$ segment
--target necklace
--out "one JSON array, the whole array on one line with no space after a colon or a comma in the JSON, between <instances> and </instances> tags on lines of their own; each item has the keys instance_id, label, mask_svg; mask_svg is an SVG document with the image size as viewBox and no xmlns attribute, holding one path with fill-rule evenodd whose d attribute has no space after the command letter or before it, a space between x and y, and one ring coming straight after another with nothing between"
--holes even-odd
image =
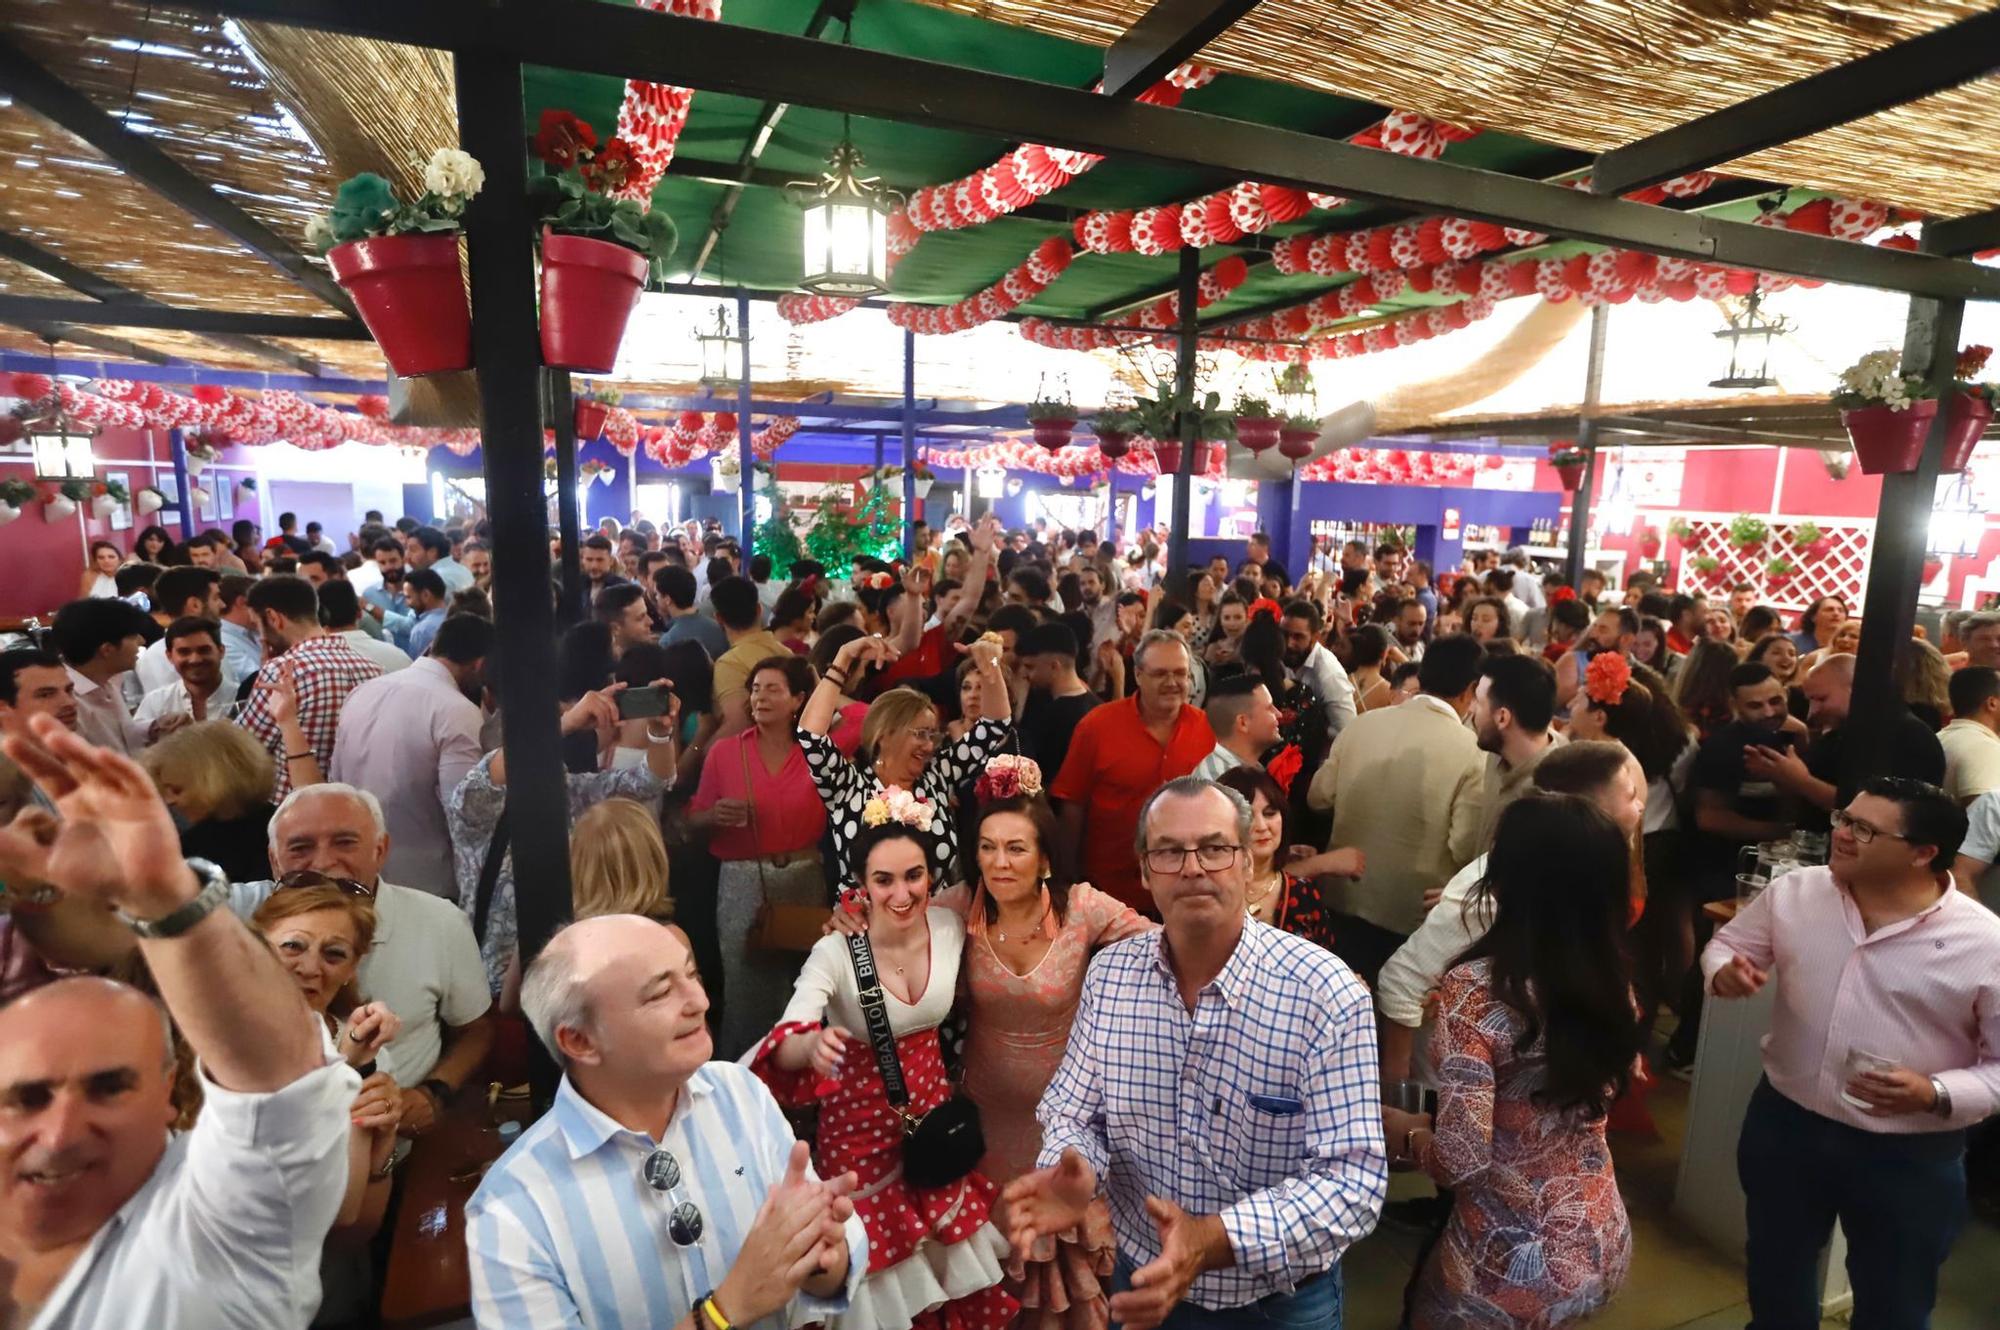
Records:
<instances>
[{"instance_id":1,"label":"necklace","mask_svg":"<svg viewBox=\"0 0 2000 1330\"><path fill-rule=\"evenodd\" d=\"M1283 880L1282 873L1275 871L1267 877L1267 884L1262 891L1246 897L1246 914L1254 916L1258 907L1271 897Z\"/></svg>"},{"instance_id":2,"label":"necklace","mask_svg":"<svg viewBox=\"0 0 2000 1330\"><path fill-rule=\"evenodd\" d=\"M1032 936L1040 931L1049 914L1052 907L1052 903L1044 905L1044 909L1026 936ZM1000 942L1010 941L1007 932L996 929L995 935Z\"/></svg>"}]
</instances>

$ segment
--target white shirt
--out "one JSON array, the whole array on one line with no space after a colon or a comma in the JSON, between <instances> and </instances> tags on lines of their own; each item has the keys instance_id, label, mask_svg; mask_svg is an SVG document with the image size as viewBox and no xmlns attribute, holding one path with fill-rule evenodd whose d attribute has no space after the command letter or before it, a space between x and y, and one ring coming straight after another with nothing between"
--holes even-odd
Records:
<instances>
[{"instance_id":1,"label":"white shirt","mask_svg":"<svg viewBox=\"0 0 2000 1330\"><path fill-rule=\"evenodd\" d=\"M355 591L357 598L363 597L367 591L379 588L382 584L382 575L379 567L364 550L364 558L360 566L347 572L346 578Z\"/></svg>"},{"instance_id":2,"label":"white shirt","mask_svg":"<svg viewBox=\"0 0 2000 1330\"><path fill-rule=\"evenodd\" d=\"M134 716L134 723L150 729L152 722L171 716L182 715L193 716L192 698L183 680L176 677L170 684L147 691ZM239 681L232 679L225 671L216 689L204 701L204 715L209 720L223 719L222 711L233 698Z\"/></svg>"},{"instance_id":3,"label":"white shirt","mask_svg":"<svg viewBox=\"0 0 2000 1330\"><path fill-rule=\"evenodd\" d=\"M456 896L452 845L444 809L453 791L481 757L479 707L462 695L443 663L426 656L398 673L386 674L355 687L344 704L331 758L329 778L370 791L382 804L390 835L390 850L382 872L387 877L445 898Z\"/></svg>"},{"instance_id":4,"label":"white shirt","mask_svg":"<svg viewBox=\"0 0 2000 1330\"><path fill-rule=\"evenodd\" d=\"M142 694L149 694L178 680L178 674L166 657L166 641L164 636L147 646L139 653L133 671Z\"/></svg>"},{"instance_id":5,"label":"white shirt","mask_svg":"<svg viewBox=\"0 0 2000 1330\"><path fill-rule=\"evenodd\" d=\"M626 1128L592 1105L564 1077L553 1106L492 1165L464 1209L472 1308L480 1330L568 1327L572 1330L663 1330L686 1318L697 1299L717 1288L736 1260L764 1199L784 1175L795 1138L770 1091L746 1068L714 1061L696 1070L681 1092L660 1140ZM761 1330L826 1320L842 1324L869 1265L867 1236L859 1214L845 1221L849 1263L847 1285L830 1299L799 1294L785 1310L754 1324ZM643 1180L644 1164L657 1147L669 1151L681 1169L682 1183L671 1191L657 1191ZM692 1201L705 1219L699 1240L685 1248L673 1242L667 1228L675 1204ZM877 1324L856 1314L853 1325Z\"/></svg>"},{"instance_id":6,"label":"white shirt","mask_svg":"<svg viewBox=\"0 0 2000 1330\"><path fill-rule=\"evenodd\" d=\"M1438 903L1426 914L1422 923L1383 966L1377 979L1376 1000L1383 1017L1407 1028L1419 1028L1425 1023L1424 1006L1428 995L1438 988L1451 962L1490 928L1495 910L1490 899L1475 900L1475 890L1486 869L1487 856L1482 853L1449 880Z\"/></svg>"},{"instance_id":7,"label":"white shirt","mask_svg":"<svg viewBox=\"0 0 2000 1330\"><path fill-rule=\"evenodd\" d=\"M120 675L100 686L66 663L65 668L72 682L78 711L77 732L91 743L130 756L147 746L147 727L136 724L127 709L119 687Z\"/></svg>"},{"instance_id":8,"label":"white shirt","mask_svg":"<svg viewBox=\"0 0 2000 1330\"><path fill-rule=\"evenodd\" d=\"M1316 643L1303 664L1289 669L1290 678L1309 684L1319 696L1326 716L1329 736L1336 737L1345 726L1356 718L1355 692L1349 675L1339 661L1323 644Z\"/></svg>"},{"instance_id":9,"label":"white shirt","mask_svg":"<svg viewBox=\"0 0 2000 1330\"><path fill-rule=\"evenodd\" d=\"M304 1330L320 1305L320 1251L340 1207L349 1168L349 1108L361 1082L355 1071L329 1053L329 1062L272 1094L238 1094L203 1077L204 1106L193 1130L173 1136L148 1180L97 1232L30 1323L30 1330L214 1330L221 1326Z\"/></svg>"},{"instance_id":10,"label":"white shirt","mask_svg":"<svg viewBox=\"0 0 2000 1330\"><path fill-rule=\"evenodd\" d=\"M402 1031L377 1057L378 1068L407 1090L429 1077L443 1051L443 1028L466 1026L486 1013L492 1003L480 954L467 916L455 903L409 888L379 881L375 901L378 924L375 940L357 970L356 986L364 999L386 1004L402 1022ZM232 883L229 896L232 910L246 921L276 889L275 882Z\"/></svg>"},{"instance_id":11,"label":"white shirt","mask_svg":"<svg viewBox=\"0 0 2000 1330\"><path fill-rule=\"evenodd\" d=\"M412 658L392 641L374 638L360 628L339 631L335 636L342 638L359 653L379 666L385 675L408 668L412 662Z\"/></svg>"}]
</instances>

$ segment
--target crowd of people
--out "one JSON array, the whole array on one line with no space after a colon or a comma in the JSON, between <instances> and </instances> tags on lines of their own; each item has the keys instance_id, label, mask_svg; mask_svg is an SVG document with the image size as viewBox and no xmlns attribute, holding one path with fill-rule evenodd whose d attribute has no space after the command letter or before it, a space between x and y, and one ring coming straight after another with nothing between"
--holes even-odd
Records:
<instances>
[{"instance_id":1,"label":"crowd of people","mask_svg":"<svg viewBox=\"0 0 2000 1330\"><path fill-rule=\"evenodd\" d=\"M1818 1325L1818 1255L1843 1224L1858 1324L1923 1325L1972 1192L1989 1194L2000 1083L2000 922L1978 900L2000 862L2000 614L1947 615L1940 643L1898 642L1894 698L1854 697L1859 623L1828 597L1787 626L1747 585L1716 599L1537 574L1523 549L1436 574L1397 544L1318 543L1296 581L1262 534L1170 580L1152 536L1123 553L1093 533L914 523L908 558L775 570L716 529L609 523L579 543L588 615L562 631L557 674L567 807L510 807L488 529L368 516L341 552L315 522L101 546L42 643L0 652L0 1130L11 1171L0 1195L0 1325L201 1327L370 1325L407 1157L484 1086L522 1080L531 1036L562 1072L554 1101L487 1170L464 1208L472 1314L482 1327L835 1325L864 1330L1222 1330L1343 1323L1342 1255L1383 1221L1391 1171L1427 1174L1438 1196L1403 1215L1426 1235L1403 1308L1416 1330L1553 1327L1588 1318L1619 1294L1634 1254L1612 1143L1661 1070L1689 1074L1705 1005L1783 985L1741 1142L1751 1313L1760 1330ZM550 815L571 824L570 923L523 956L513 838ZM1878 749L1853 760L1850 715L1886 708ZM1784 844L1790 856L1749 894L1738 879Z\"/></svg>"}]
</instances>

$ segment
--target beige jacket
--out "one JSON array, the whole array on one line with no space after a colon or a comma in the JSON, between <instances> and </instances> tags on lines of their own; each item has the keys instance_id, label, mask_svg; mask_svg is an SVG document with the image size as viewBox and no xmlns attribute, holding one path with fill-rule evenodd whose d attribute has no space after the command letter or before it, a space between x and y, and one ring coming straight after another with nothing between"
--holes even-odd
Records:
<instances>
[{"instance_id":1,"label":"beige jacket","mask_svg":"<svg viewBox=\"0 0 2000 1330\"><path fill-rule=\"evenodd\" d=\"M1402 705L1366 712L1343 729L1308 790L1309 806L1333 812L1332 846L1361 848L1366 858L1366 872L1358 879L1336 881L1327 894L1327 905L1403 935L1413 933L1424 919L1423 892L1442 887L1479 852L1486 762L1474 735L1446 701L1420 694Z\"/></svg>"}]
</instances>

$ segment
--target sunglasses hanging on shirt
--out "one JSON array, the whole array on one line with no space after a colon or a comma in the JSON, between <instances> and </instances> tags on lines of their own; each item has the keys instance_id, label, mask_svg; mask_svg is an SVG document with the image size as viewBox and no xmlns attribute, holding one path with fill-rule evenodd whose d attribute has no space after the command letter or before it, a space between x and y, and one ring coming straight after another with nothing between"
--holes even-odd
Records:
<instances>
[{"instance_id":1,"label":"sunglasses hanging on shirt","mask_svg":"<svg viewBox=\"0 0 2000 1330\"><path fill-rule=\"evenodd\" d=\"M681 1188L682 1174L678 1162L672 1153L662 1148L653 1151L646 1159L643 1168L643 1176L650 1187L657 1191L672 1193ZM704 1221L700 1210L691 1201L681 1201L675 1205L669 1218L668 1232L671 1239L677 1246L688 1247L699 1241L704 1230Z\"/></svg>"}]
</instances>

